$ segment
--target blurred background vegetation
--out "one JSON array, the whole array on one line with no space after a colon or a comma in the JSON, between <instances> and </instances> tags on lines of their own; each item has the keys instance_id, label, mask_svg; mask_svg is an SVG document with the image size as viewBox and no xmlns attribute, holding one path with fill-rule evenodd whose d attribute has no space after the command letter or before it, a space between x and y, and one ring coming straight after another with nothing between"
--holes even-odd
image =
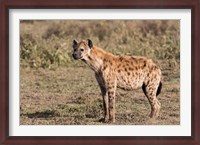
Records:
<instances>
[{"instance_id":1,"label":"blurred background vegetation","mask_svg":"<svg viewBox=\"0 0 200 145\"><path fill-rule=\"evenodd\" d=\"M111 20L47 20L43 21L39 20L21 20L20 25L20 62L22 67L41 68L49 68L61 66L75 66L80 65L71 57L72 47L72 42L74 38L78 40L90 38L96 46L103 48L115 54L140 55L145 56L151 58L155 60L167 60L174 63L179 63L180 57L180 24L179 20Z\"/></svg>"}]
</instances>

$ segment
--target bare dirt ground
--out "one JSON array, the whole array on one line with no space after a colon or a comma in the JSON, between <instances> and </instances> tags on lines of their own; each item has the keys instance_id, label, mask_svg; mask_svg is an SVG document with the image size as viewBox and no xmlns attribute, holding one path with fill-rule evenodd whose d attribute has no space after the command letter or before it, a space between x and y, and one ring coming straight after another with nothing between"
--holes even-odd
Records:
<instances>
[{"instance_id":1,"label":"bare dirt ground","mask_svg":"<svg viewBox=\"0 0 200 145\"><path fill-rule=\"evenodd\" d=\"M39 68L35 69L28 67L21 67L20 72L20 124L23 125L105 125L106 123L98 122L103 116L103 110L101 92L95 79L93 71L89 69L86 65L80 62L80 65L75 67L59 67L48 69ZM180 78L179 65L177 62L169 61L159 61L158 63L162 69L163 79L163 86L162 91L158 98L162 105L160 115L156 121L151 121L149 117L150 110L150 106L147 99L144 95L141 89L130 91L124 91L117 88L116 99L116 125L145 125L149 124L164 125L176 125L180 124Z\"/></svg>"}]
</instances>

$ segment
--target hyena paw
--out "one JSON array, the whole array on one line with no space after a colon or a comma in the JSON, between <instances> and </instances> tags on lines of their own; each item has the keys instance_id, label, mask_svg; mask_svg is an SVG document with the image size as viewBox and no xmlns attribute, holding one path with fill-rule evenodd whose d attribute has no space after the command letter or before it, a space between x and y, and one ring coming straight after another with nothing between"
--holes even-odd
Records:
<instances>
[{"instance_id":1,"label":"hyena paw","mask_svg":"<svg viewBox=\"0 0 200 145\"><path fill-rule=\"evenodd\" d=\"M110 123L110 120L107 118L101 118L99 121L99 122Z\"/></svg>"},{"instance_id":2,"label":"hyena paw","mask_svg":"<svg viewBox=\"0 0 200 145\"><path fill-rule=\"evenodd\" d=\"M99 122L105 122L105 120L106 119L103 118L99 119Z\"/></svg>"},{"instance_id":3,"label":"hyena paw","mask_svg":"<svg viewBox=\"0 0 200 145\"><path fill-rule=\"evenodd\" d=\"M115 119L109 119L107 123L115 123Z\"/></svg>"}]
</instances>

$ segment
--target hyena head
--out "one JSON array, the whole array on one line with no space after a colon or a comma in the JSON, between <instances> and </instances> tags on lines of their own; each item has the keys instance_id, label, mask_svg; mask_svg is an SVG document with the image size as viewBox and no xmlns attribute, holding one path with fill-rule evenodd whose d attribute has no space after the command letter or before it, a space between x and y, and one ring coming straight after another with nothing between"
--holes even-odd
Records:
<instances>
[{"instance_id":1,"label":"hyena head","mask_svg":"<svg viewBox=\"0 0 200 145\"><path fill-rule=\"evenodd\" d=\"M73 55L72 53L73 58L77 60L80 59L84 60L88 58L89 55L92 48L93 48L93 44L91 40L89 39L85 40L87 41L83 40L79 42L77 40L73 40Z\"/></svg>"}]
</instances>

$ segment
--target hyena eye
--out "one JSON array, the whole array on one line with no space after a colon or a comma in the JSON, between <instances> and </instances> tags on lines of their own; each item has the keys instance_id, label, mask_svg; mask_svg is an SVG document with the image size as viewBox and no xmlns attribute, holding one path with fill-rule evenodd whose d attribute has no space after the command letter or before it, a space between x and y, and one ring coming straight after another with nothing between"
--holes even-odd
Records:
<instances>
[{"instance_id":1,"label":"hyena eye","mask_svg":"<svg viewBox=\"0 0 200 145\"><path fill-rule=\"evenodd\" d=\"M82 52L85 50L82 48L79 50Z\"/></svg>"}]
</instances>

